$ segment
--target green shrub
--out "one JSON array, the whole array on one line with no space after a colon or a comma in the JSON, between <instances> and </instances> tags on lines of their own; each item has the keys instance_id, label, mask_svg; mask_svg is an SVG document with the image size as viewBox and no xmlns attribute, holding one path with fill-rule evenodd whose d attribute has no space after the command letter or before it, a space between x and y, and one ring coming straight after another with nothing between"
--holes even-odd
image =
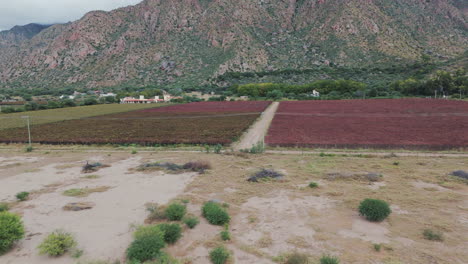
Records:
<instances>
[{"instance_id":1,"label":"green shrub","mask_svg":"<svg viewBox=\"0 0 468 264\"><path fill-rule=\"evenodd\" d=\"M25 201L27 200L29 196L29 192L21 192L16 194L16 198L20 201Z\"/></svg>"},{"instance_id":2,"label":"green shrub","mask_svg":"<svg viewBox=\"0 0 468 264\"><path fill-rule=\"evenodd\" d=\"M225 264L228 260L230 256L230 255L229 251L225 248L221 246L214 249L210 252L210 259L213 264Z\"/></svg>"},{"instance_id":3,"label":"green shrub","mask_svg":"<svg viewBox=\"0 0 468 264\"><path fill-rule=\"evenodd\" d=\"M146 203L146 208L149 213L148 220L153 221L162 220L166 219L165 209L159 206L155 203L148 203L147 205Z\"/></svg>"},{"instance_id":4,"label":"green shrub","mask_svg":"<svg viewBox=\"0 0 468 264\"><path fill-rule=\"evenodd\" d=\"M170 220L173 221L177 221L181 220L184 216L186 212L186 206L178 203L173 203L166 208L165 213L166 217Z\"/></svg>"},{"instance_id":5,"label":"green shrub","mask_svg":"<svg viewBox=\"0 0 468 264\"><path fill-rule=\"evenodd\" d=\"M231 240L231 236L229 231L228 230L224 230L220 232L221 239L224 241L226 241Z\"/></svg>"},{"instance_id":6,"label":"green shrub","mask_svg":"<svg viewBox=\"0 0 468 264\"><path fill-rule=\"evenodd\" d=\"M25 152L32 152L33 151L33 147L31 146L29 146L25 148Z\"/></svg>"},{"instance_id":7,"label":"green shrub","mask_svg":"<svg viewBox=\"0 0 468 264\"><path fill-rule=\"evenodd\" d=\"M23 238L25 233L23 224L19 216L9 212L0 212L0 255L6 253L13 245L17 241Z\"/></svg>"},{"instance_id":8,"label":"green shrub","mask_svg":"<svg viewBox=\"0 0 468 264\"><path fill-rule=\"evenodd\" d=\"M43 241L38 247L40 254L46 254L53 257L62 255L77 245L72 235L63 231L57 230L47 236Z\"/></svg>"},{"instance_id":9,"label":"green shrub","mask_svg":"<svg viewBox=\"0 0 468 264\"><path fill-rule=\"evenodd\" d=\"M382 221L390 215L391 211L390 207L388 203L384 201L376 199L366 199L361 202L361 203L359 207L359 211L361 215L365 217L368 221L378 222Z\"/></svg>"},{"instance_id":10,"label":"green shrub","mask_svg":"<svg viewBox=\"0 0 468 264\"><path fill-rule=\"evenodd\" d=\"M214 146L214 151L216 154L220 154L222 150L222 145L220 144L218 144Z\"/></svg>"},{"instance_id":11,"label":"green shrub","mask_svg":"<svg viewBox=\"0 0 468 264\"><path fill-rule=\"evenodd\" d=\"M148 261L156 259L161 253L161 249L165 247L165 243L161 235L144 235L135 239L131 244L127 250L127 259L135 262L137 261L142 263Z\"/></svg>"},{"instance_id":12,"label":"green shrub","mask_svg":"<svg viewBox=\"0 0 468 264\"><path fill-rule=\"evenodd\" d=\"M295 252L297 253L293 253L288 256L285 262L285 264L307 264L309 263L309 259L307 255L299 253Z\"/></svg>"},{"instance_id":13,"label":"green shrub","mask_svg":"<svg viewBox=\"0 0 468 264\"><path fill-rule=\"evenodd\" d=\"M150 262L144 263L147 264L180 264L180 262L179 261L168 254L164 252L161 252L159 256L154 260Z\"/></svg>"},{"instance_id":14,"label":"green shrub","mask_svg":"<svg viewBox=\"0 0 468 264\"><path fill-rule=\"evenodd\" d=\"M162 223L164 224L161 224L157 225L164 234L164 241L169 244L173 244L175 243L181 238L182 234L182 230L179 224L173 223L175 224Z\"/></svg>"},{"instance_id":15,"label":"green shrub","mask_svg":"<svg viewBox=\"0 0 468 264\"><path fill-rule=\"evenodd\" d=\"M77 259L81 257L84 253L84 250L80 249L74 249L71 253L71 257Z\"/></svg>"},{"instance_id":16,"label":"green shrub","mask_svg":"<svg viewBox=\"0 0 468 264\"><path fill-rule=\"evenodd\" d=\"M8 211L9 209L9 205L6 203L0 203L0 212Z\"/></svg>"},{"instance_id":17,"label":"green shrub","mask_svg":"<svg viewBox=\"0 0 468 264\"><path fill-rule=\"evenodd\" d=\"M327 256L322 256L320 259L320 264L339 264L340 262L338 258L336 257L325 255Z\"/></svg>"},{"instance_id":18,"label":"green shrub","mask_svg":"<svg viewBox=\"0 0 468 264\"><path fill-rule=\"evenodd\" d=\"M382 251L381 250L381 244L373 244L374 250L378 252Z\"/></svg>"},{"instance_id":19,"label":"green shrub","mask_svg":"<svg viewBox=\"0 0 468 264\"><path fill-rule=\"evenodd\" d=\"M308 186L311 188L318 188L318 183L314 182L311 182L311 184L310 182Z\"/></svg>"},{"instance_id":20,"label":"green shrub","mask_svg":"<svg viewBox=\"0 0 468 264\"><path fill-rule=\"evenodd\" d=\"M432 229L426 229L423 231L423 235L425 239L433 241L443 241L443 234L439 232L431 230Z\"/></svg>"},{"instance_id":21,"label":"green shrub","mask_svg":"<svg viewBox=\"0 0 468 264\"><path fill-rule=\"evenodd\" d=\"M191 229L193 229L197 224L198 226L199 221L198 218L194 217L188 217L183 220L183 222Z\"/></svg>"},{"instance_id":22,"label":"green shrub","mask_svg":"<svg viewBox=\"0 0 468 264\"><path fill-rule=\"evenodd\" d=\"M230 219L230 217L226 210L219 205L218 203L212 202L206 202L202 208L202 214L207 220L210 224L217 225L223 225L229 223Z\"/></svg>"},{"instance_id":23,"label":"green shrub","mask_svg":"<svg viewBox=\"0 0 468 264\"><path fill-rule=\"evenodd\" d=\"M241 152L255 154L261 154L265 152L265 146L263 142L259 142L253 146L249 149L244 149L240 150Z\"/></svg>"},{"instance_id":24,"label":"green shrub","mask_svg":"<svg viewBox=\"0 0 468 264\"><path fill-rule=\"evenodd\" d=\"M136 230L133 235L134 238L137 239L141 238L145 236L158 236L162 239L164 240L164 233L159 226L155 225L151 225L147 226L139 226Z\"/></svg>"}]
</instances>

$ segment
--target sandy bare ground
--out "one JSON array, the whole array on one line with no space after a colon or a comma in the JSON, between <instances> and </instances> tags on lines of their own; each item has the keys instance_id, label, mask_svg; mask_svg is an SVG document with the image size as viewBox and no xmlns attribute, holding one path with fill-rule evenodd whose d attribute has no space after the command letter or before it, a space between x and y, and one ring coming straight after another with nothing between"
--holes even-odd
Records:
<instances>
[{"instance_id":1,"label":"sandy bare ground","mask_svg":"<svg viewBox=\"0 0 468 264\"><path fill-rule=\"evenodd\" d=\"M39 256L36 248L45 236L56 229L62 229L73 234L77 241L80 249L84 251L83 259L122 260L125 250L131 241L132 225L142 224L147 214L144 204L150 202L164 204L183 192L185 186L195 177L193 173L173 175L169 175L159 172L149 174L139 173L127 173L128 169L133 168L141 164L139 157L131 157L112 164L111 167L102 169L94 174L100 177L96 179L84 179L79 166L83 164L85 160L79 160L72 163L55 163L40 167L38 171L30 173L24 173L13 176L8 175L8 171L0 171L0 200L11 201L16 193L22 191L33 191L31 199L15 207L13 211L22 215L27 231L27 239L21 241L15 250L0 258L0 263L24 264L35 263L76 263L71 257L66 257L52 259L44 256ZM107 186L111 189L101 193L94 193L86 197L69 197L62 194L66 189L93 187ZM64 211L62 207L69 202L89 202L95 204L94 209L77 212ZM92 161L105 160L94 157Z\"/></svg>"},{"instance_id":2,"label":"sandy bare ground","mask_svg":"<svg viewBox=\"0 0 468 264\"><path fill-rule=\"evenodd\" d=\"M253 146L260 142L263 142L266 135L268 131L270 125L274 117L279 105L279 102L273 102L262 114L260 118L247 130L241 138L239 142L238 142L233 145L233 149L236 150L249 149Z\"/></svg>"},{"instance_id":3,"label":"sandy bare ground","mask_svg":"<svg viewBox=\"0 0 468 264\"><path fill-rule=\"evenodd\" d=\"M336 155L361 155L378 156L382 157L383 156L388 156L392 154L399 157L464 157L468 158L468 153L466 152L455 153L433 152L398 152L386 151L382 152L378 151L371 152L361 151L349 151L351 152L343 151L318 151L306 150L302 151L298 150L267 150L266 153L275 154L297 155L301 154L304 155L311 155L323 153L331 154Z\"/></svg>"},{"instance_id":4,"label":"sandy bare ground","mask_svg":"<svg viewBox=\"0 0 468 264\"><path fill-rule=\"evenodd\" d=\"M14 205L12 210L22 214L27 230L27 238L23 240L8 254L0 257L0 263L33 263L88 264L87 260L122 260L126 249L131 241L131 224L142 224L147 215L143 204L148 202L167 203L171 198L189 200L188 212L200 218L200 224L194 229L184 228L182 239L165 250L185 264L208 264L210 250L219 245L225 245L233 254L233 263L244 264L258 263L263 264L284 263L285 256L294 252L306 253L314 264L324 254L339 256L341 263L376 264L464 264L468 258L468 184L447 175L453 170L468 170L468 160L464 157L437 157L352 156L321 157L317 155L288 154L242 155L220 155L197 152L139 152L135 155L126 152L51 152L47 154L37 151L29 154L18 152L0 153L0 200L12 201L15 192L39 190L28 201ZM85 253L80 259L73 259L68 255L55 259L38 256L36 248L46 233L56 228L62 228L74 234ZM182 163L199 159L209 161L214 167L202 175L167 175L159 172L143 173L127 170L147 161L166 161ZM227 203L232 220L229 227L232 238L229 242L222 242L218 233L224 228L210 225L201 216L200 208L204 202L213 199ZM389 202L393 211L389 218L380 223L369 223L357 213L359 202L366 198L378 198ZM284 172L284 180L250 183L245 180L262 167ZM328 173L337 171L350 174L368 172L383 174L382 180L378 182L349 178L331 180L327 177ZM80 198L66 197L61 194L66 188L109 186L109 190ZM98 179L83 179L79 169L85 160L98 161L112 166L96 172ZM69 201L85 201L97 204L92 210L80 212L65 212L60 208ZM438 242L425 240L421 232L427 228L444 233L444 241ZM312 181L319 183L319 188L311 189L306 186ZM374 248L374 244L381 244L382 248L378 253Z\"/></svg>"},{"instance_id":5,"label":"sandy bare ground","mask_svg":"<svg viewBox=\"0 0 468 264\"><path fill-rule=\"evenodd\" d=\"M265 153L271 154L294 155L318 155L322 153L338 155L360 156L386 157L387 156L393 155L397 157L417 157L438 158L442 157L455 158L461 157L468 158L468 151L415 151L393 150L383 150L345 149L341 150L333 149L322 149L318 150L310 149L300 149L276 148L266 149ZM104 151L107 153L127 153L134 149L138 151L138 153L153 153L156 151L163 151L167 153L199 153L204 151L204 148L200 147L174 148L152 148L148 147L128 148L120 148L101 146L73 146L65 145L61 146L53 145L46 145L38 144L34 146L35 152L62 152L101 153ZM0 153L6 153L22 151L26 147L22 144L0 144ZM7 158L9 162L8 166L12 166L16 161L12 158Z\"/></svg>"}]
</instances>

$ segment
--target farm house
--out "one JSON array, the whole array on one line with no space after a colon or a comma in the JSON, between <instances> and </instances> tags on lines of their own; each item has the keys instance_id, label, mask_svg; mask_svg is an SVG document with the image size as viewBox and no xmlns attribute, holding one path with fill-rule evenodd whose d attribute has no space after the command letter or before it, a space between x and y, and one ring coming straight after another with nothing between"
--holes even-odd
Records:
<instances>
[{"instance_id":1,"label":"farm house","mask_svg":"<svg viewBox=\"0 0 468 264\"><path fill-rule=\"evenodd\" d=\"M159 96L155 96L155 98L149 99L145 99L145 98L142 94L138 99L133 97L126 97L122 99L121 100L121 104L143 104L156 103L165 102L165 100L164 99L160 99Z\"/></svg>"}]
</instances>

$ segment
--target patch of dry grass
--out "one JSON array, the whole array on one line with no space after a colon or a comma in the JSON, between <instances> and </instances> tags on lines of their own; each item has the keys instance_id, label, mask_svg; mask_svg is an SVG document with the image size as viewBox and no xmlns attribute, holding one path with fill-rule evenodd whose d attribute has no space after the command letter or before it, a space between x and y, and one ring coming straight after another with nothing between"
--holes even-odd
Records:
<instances>
[{"instance_id":1,"label":"patch of dry grass","mask_svg":"<svg viewBox=\"0 0 468 264\"><path fill-rule=\"evenodd\" d=\"M112 187L106 186L99 186L101 187L89 188L77 188L65 190L63 193L63 195L67 196L78 197L86 197L93 193L101 192L105 192L111 188Z\"/></svg>"}]
</instances>

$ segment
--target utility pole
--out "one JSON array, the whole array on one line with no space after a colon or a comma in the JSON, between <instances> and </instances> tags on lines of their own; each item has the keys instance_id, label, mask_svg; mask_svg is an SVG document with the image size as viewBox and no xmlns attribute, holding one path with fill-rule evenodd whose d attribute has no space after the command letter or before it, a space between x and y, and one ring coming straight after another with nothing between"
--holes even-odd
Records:
<instances>
[{"instance_id":1,"label":"utility pole","mask_svg":"<svg viewBox=\"0 0 468 264\"><path fill-rule=\"evenodd\" d=\"M22 118L26 119L28 132L29 146L30 148L32 145L31 137L30 126L30 117L28 116L22 116Z\"/></svg>"}]
</instances>

